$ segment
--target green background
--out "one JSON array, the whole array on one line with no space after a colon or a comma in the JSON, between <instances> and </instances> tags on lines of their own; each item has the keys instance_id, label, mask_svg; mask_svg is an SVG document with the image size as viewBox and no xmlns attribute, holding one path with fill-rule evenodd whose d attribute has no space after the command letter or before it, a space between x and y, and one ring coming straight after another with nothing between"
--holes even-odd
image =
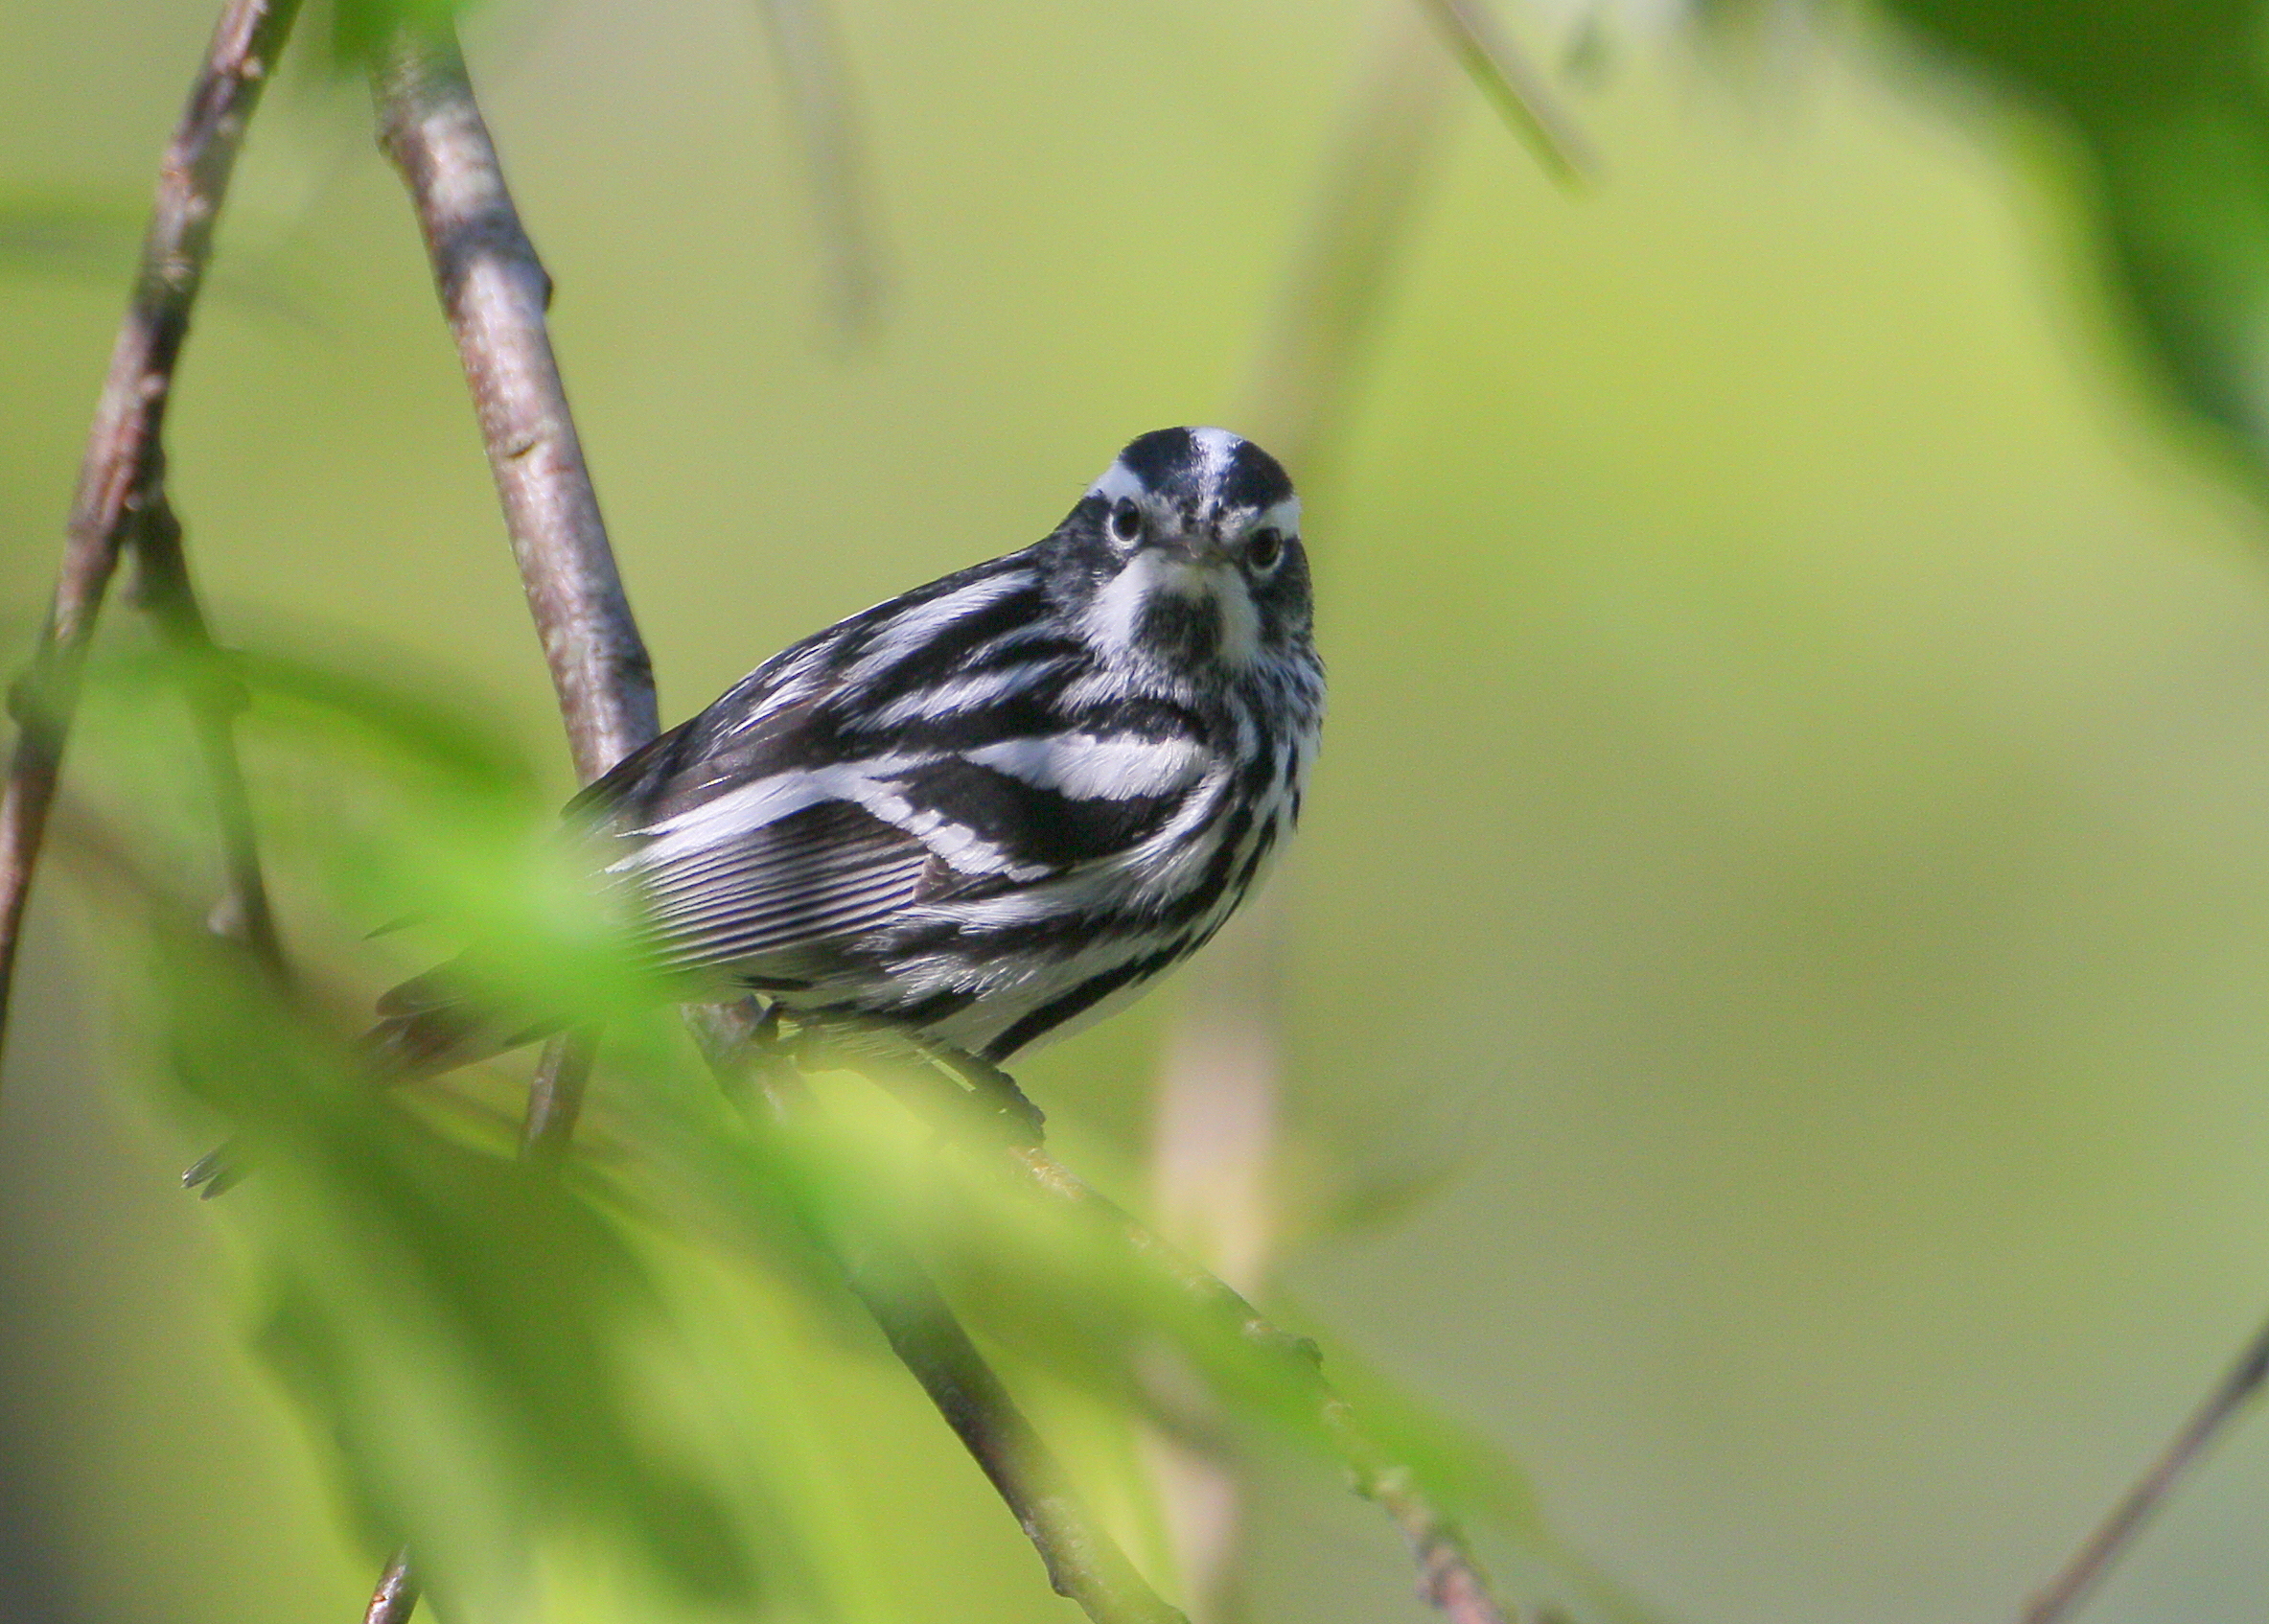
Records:
<instances>
[{"instance_id":1,"label":"green background","mask_svg":"<svg viewBox=\"0 0 2269 1624\"><path fill-rule=\"evenodd\" d=\"M1562 192L1462 83L1345 429L1343 464L1309 504L1333 715L1299 852L1278 881L1288 922L1287 1291L1358 1352L1517 1454L1570 1537L1673 1620L1956 1620L2008 1616L2216 1374L2269 1302L2269 566L2258 516L2126 357L2068 193L2068 148L1859 25L1801 25L1701 46L1635 11L1609 13L1609 71L1572 98L1605 171L1583 196ZM864 342L831 330L803 186L759 18L737 0L636 7L581 0L480 14L471 56L525 217L558 282L556 341L672 720L793 637L926 576L1037 537L1132 432L1172 421L1238 421L1338 121L1382 25L1364 4L1149 0L985 7L848 0L838 11L861 87L891 297ZM249 1354L225 1236L172 1181L190 1144L104 1063L111 1014L61 885L42 890L0 1102L0 1610L58 1623L351 1617L371 1569L338 1529L314 1452ZM370 148L360 89L323 81L309 49L257 124L174 415L174 491L222 634L300 636L438 673L567 768L462 390L399 187ZM45 592L151 168L210 23L205 4L0 5L0 189L71 228L19 235L0 270L0 596L27 634ZM814 1335L802 1362L750 1376L846 1458L842 1514L891 1552L865 1605L898 1619L1066 1617L1011 1525L894 1366ZM2222 1450L2095 1604L2104 1620L2252 1619L2269 1589L2269 1426ZM1308 1471L1262 1469L1252 1596L1259 1618L1421 1618L1386 1523ZM1132 1156L1168 991L1028 1068L1075 1161ZM1423 1179L1425 1198L1364 1227L1336 1219L1354 1193ZM1548 57L1571 35L1562 13L1510 15Z\"/></svg>"}]
</instances>

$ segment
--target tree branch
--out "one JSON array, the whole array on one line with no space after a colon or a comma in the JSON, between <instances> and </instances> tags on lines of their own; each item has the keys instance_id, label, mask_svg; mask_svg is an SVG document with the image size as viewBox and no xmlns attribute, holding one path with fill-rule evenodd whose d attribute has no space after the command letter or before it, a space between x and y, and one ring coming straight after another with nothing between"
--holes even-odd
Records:
<instances>
[{"instance_id":1,"label":"tree branch","mask_svg":"<svg viewBox=\"0 0 2269 1624\"><path fill-rule=\"evenodd\" d=\"M651 663L626 599L544 324L552 288L512 203L491 137L474 97L453 30L444 23L426 33L403 32L374 79L381 144L410 192L447 315L472 392L511 542L558 697L579 779L590 782L659 731Z\"/></svg>"},{"instance_id":2,"label":"tree branch","mask_svg":"<svg viewBox=\"0 0 2269 1624\"><path fill-rule=\"evenodd\" d=\"M380 142L409 192L471 391L513 549L553 681L579 781L589 783L659 731L652 666L621 583L548 336L545 319L552 286L517 215L496 151L473 93L453 29L444 22L425 32L402 31L373 79ZM591 1045L564 1039L548 1047L531 1092L524 1145L560 1148L571 1137Z\"/></svg>"},{"instance_id":3,"label":"tree branch","mask_svg":"<svg viewBox=\"0 0 2269 1624\"><path fill-rule=\"evenodd\" d=\"M203 644L203 626L180 563L179 529L165 499L162 427L175 368L211 251L215 226L250 118L299 9L297 0L228 0L216 26L204 63L165 153L134 292L120 330L83 458L53 604L31 667L11 697L19 731L0 805L0 1036L4 1032L25 911L58 783L86 648L123 548L142 543L163 587L164 616L175 631ZM275 940L248 833L224 712L199 705L200 727L223 824L236 914L248 937L269 953Z\"/></svg>"},{"instance_id":4,"label":"tree branch","mask_svg":"<svg viewBox=\"0 0 2269 1624\"><path fill-rule=\"evenodd\" d=\"M527 597L549 665L580 777L589 781L659 731L650 663L620 582L544 328L550 285L515 211L453 35L446 29L401 36L375 80L381 142L409 188L474 399ZM1058 1591L1077 1601L1099 1624L1187 1624L1147 1588L1123 1554L1086 1515L1039 1439L925 1274L878 1241L837 1238L847 1282L1033 1540ZM532 1093L523 1145L555 1154L567 1145L590 1056L587 1039L572 1033L548 1048ZM415 1590L405 1552L382 1580Z\"/></svg>"},{"instance_id":5,"label":"tree branch","mask_svg":"<svg viewBox=\"0 0 2269 1624\"><path fill-rule=\"evenodd\" d=\"M545 317L552 287L516 212L491 137L475 98L452 25L444 20L425 30L402 29L372 75L379 142L407 188L473 400L512 546L552 679L578 779L587 785L660 731L651 663L624 592L551 346ZM523 1157L555 1165L570 1147L599 1037L594 1028L577 1028L548 1043L530 1084L521 1141ZM406 1548L394 1557L373 1595L368 1624L402 1624L416 1607L419 1584Z\"/></svg>"},{"instance_id":6,"label":"tree branch","mask_svg":"<svg viewBox=\"0 0 2269 1624\"><path fill-rule=\"evenodd\" d=\"M522 1159L556 1167L570 1148L573 1129L595 1058L600 1033L596 1026L582 1026L564 1032L549 1040L531 1082L520 1146Z\"/></svg>"},{"instance_id":7,"label":"tree branch","mask_svg":"<svg viewBox=\"0 0 2269 1624\"><path fill-rule=\"evenodd\" d=\"M1078 1605L1096 1624L1190 1624L1186 1616L1154 1592L1112 1537L1090 1515L1060 1466L924 1271L896 1248L870 1242L860 1249L846 1243L839 1254L848 1287L872 1314L897 1357L913 1374L1013 1514L1041 1557L1053 1590Z\"/></svg>"}]
</instances>

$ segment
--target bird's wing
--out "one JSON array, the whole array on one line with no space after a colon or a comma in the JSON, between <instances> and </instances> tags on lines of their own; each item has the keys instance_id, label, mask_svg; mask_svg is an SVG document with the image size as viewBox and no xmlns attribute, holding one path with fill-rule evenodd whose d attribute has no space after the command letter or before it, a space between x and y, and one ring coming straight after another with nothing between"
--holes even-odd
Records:
<instances>
[{"instance_id":1,"label":"bird's wing","mask_svg":"<svg viewBox=\"0 0 2269 1624\"><path fill-rule=\"evenodd\" d=\"M610 877L635 890L642 913L641 938L662 967L686 969L738 963L831 946L915 910L1079 876L1134 857L1145 843L1192 814L1209 761L1189 742L1083 732L1013 738L973 748L868 756L738 778L699 772L693 784L640 798L636 818L614 817L612 834L630 847L607 866Z\"/></svg>"},{"instance_id":2,"label":"bird's wing","mask_svg":"<svg viewBox=\"0 0 2269 1624\"><path fill-rule=\"evenodd\" d=\"M711 838L684 842L685 823L614 868L635 885L643 910L642 940L666 968L690 968L737 963L850 937L887 920L919 897L935 856L927 845L845 798L818 799L764 822L732 824L730 813L720 814Z\"/></svg>"},{"instance_id":3,"label":"bird's wing","mask_svg":"<svg viewBox=\"0 0 2269 1624\"><path fill-rule=\"evenodd\" d=\"M1080 653L1061 640L1030 636L1041 609L1039 577L1011 554L862 614L777 656L699 716L633 754L580 798L569 817L599 837L600 866L642 902L645 937L663 967L695 968L832 947L915 908L1012 889L1123 861L1186 809L1211 763L1187 714L1145 700L1065 702Z\"/></svg>"}]
</instances>

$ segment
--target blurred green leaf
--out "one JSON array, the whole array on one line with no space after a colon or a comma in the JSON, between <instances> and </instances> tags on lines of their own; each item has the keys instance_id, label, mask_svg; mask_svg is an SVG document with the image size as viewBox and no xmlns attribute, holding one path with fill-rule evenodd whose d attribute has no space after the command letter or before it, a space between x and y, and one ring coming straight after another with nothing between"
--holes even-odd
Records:
<instances>
[{"instance_id":1,"label":"blurred green leaf","mask_svg":"<svg viewBox=\"0 0 2269 1624\"><path fill-rule=\"evenodd\" d=\"M1334 1397L1353 1400L1368 1458L1403 1473L1451 1519L1493 1526L1586 1617L1636 1624L1649 1614L1569 1548L1542 1519L1525 1475L1507 1455L1372 1372L1330 1355L1320 1380L1311 1345L1257 1323L1227 1290L1098 1198L1068 1195L1053 1175L1024 1176L949 1092L938 1112L903 1108L923 1096L923 1079L875 1060L855 1076L816 1077L826 1109L779 1127L776 1150L805 1167L796 1177L827 1225L890 1237L934 1269L972 1326L1034 1367L1173 1433L1223 1429L1287 1442L1323 1471L1348 1469L1349 1423Z\"/></svg>"},{"instance_id":2,"label":"blurred green leaf","mask_svg":"<svg viewBox=\"0 0 2269 1624\"><path fill-rule=\"evenodd\" d=\"M2097 215L2113 271L2145 343L2188 406L2234 435L2257 471L2269 473L2269 86L2264 80L2264 8L2255 0L2081 0L2050 7L2021 0L1885 0L1887 9L1935 49L2060 119L2075 133L2090 173L2082 202Z\"/></svg>"},{"instance_id":3,"label":"blurred green leaf","mask_svg":"<svg viewBox=\"0 0 2269 1624\"><path fill-rule=\"evenodd\" d=\"M91 667L84 771L105 813L74 812L75 847L149 944L135 973L172 1093L233 1132L252 1178L223 1204L250 1238L265 1302L261 1344L336 1455L346 1497L372 1549L410 1543L436 1590L477 1619L524 1597L545 1543L567 1533L610 1538L688 1596L749 1605L756 1569L813 1597L850 1596L842 1529L796 1511L822 1473L807 1458L726 1499L697 1414L665 1421L637 1375L678 1334L648 1260L708 1249L832 1319L847 1301L835 1260L903 1249L935 1269L973 1326L1047 1381L1089 1396L1124 1439L1141 1419L1288 1441L1324 1470L1403 1473L1449 1516L1493 1522L1540 1569L1569 1570L1517 1469L1469 1434L1369 1377L1359 1441L1303 1344L1255 1322L1239 1299L1079 1187L1014 1157L966 1069L913 1055L886 1033L796 1032L765 1064L809 1063L818 1108L782 1113L729 1098L698 1064L669 1008L690 990L651 977L516 753L445 699L303 657L221 656L247 701L241 731L278 886L316 919L418 910L424 934L470 946L449 972L484 1008L539 1020L608 1018L612 1035L567 1180L517 1164L508 1121L454 1081L424 1085L386 1076L359 1047L359 970L303 943L285 986L231 942L206 935L174 880L197 838L168 775L191 775L171 659L131 645Z\"/></svg>"},{"instance_id":4,"label":"blurred green leaf","mask_svg":"<svg viewBox=\"0 0 2269 1624\"><path fill-rule=\"evenodd\" d=\"M278 985L234 943L206 934L173 876L184 872L176 797L151 793L182 761L166 659L128 647L93 667L85 773L130 820L115 829L79 805L66 810L61 852L93 876L148 950L121 955L174 1097L227 1127L252 1178L220 1207L247 1234L264 1301L260 1344L334 1451L346 1500L372 1549L411 1543L434 1590L477 1618L511 1612L545 1542L564 1532L605 1535L689 1597L745 1609L756 1594L751 1549L793 1550L792 1538L752 1538L698 1470L683 1430L658 1426L637 1373L672 1333L637 1245L637 1213L509 1160L510 1141L444 1132L374 1072L356 1042L367 1004L303 953L291 986ZM528 852L531 824L546 822L522 761L447 706L307 661L240 656L226 664L243 685L264 831L288 885L335 909L378 899L435 902L446 927L495 934L529 1000L567 1009L624 1002L638 978L587 896Z\"/></svg>"},{"instance_id":5,"label":"blurred green leaf","mask_svg":"<svg viewBox=\"0 0 2269 1624\"><path fill-rule=\"evenodd\" d=\"M227 1203L252 1240L265 1296L261 1345L334 1448L348 1499L373 1548L413 1543L436 1590L484 1617L507 1611L542 1541L557 1529L611 1528L659 1572L694 1595L741 1604L754 1582L716 1496L644 1422L630 1379L635 1349L665 1331L639 1265L614 1227L553 1177L451 1144L390 1104L349 1049L232 946L199 932L152 887L144 887L152 945L142 968L155 993L166 1074L182 1094L230 1122L258 1175Z\"/></svg>"}]
</instances>

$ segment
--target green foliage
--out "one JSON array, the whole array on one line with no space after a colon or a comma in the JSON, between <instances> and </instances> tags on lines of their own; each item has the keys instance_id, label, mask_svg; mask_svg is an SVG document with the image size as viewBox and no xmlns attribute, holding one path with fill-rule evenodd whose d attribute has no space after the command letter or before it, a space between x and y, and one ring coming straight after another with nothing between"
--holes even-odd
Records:
<instances>
[{"instance_id":1,"label":"green foliage","mask_svg":"<svg viewBox=\"0 0 2269 1624\"><path fill-rule=\"evenodd\" d=\"M2264 8L2255 0L2092 0L2049 7L2023 0L1886 0L1889 10L1931 44L2065 121L2077 136L2091 172L2085 201L2096 212L2119 282L2146 341L2189 406L2235 435L2257 468L2269 469L2269 91Z\"/></svg>"},{"instance_id":2,"label":"green foliage","mask_svg":"<svg viewBox=\"0 0 2269 1624\"><path fill-rule=\"evenodd\" d=\"M656 1300L621 1227L564 1186L397 1107L354 1047L355 1000L322 989L322 970L281 986L245 953L198 928L196 910L158 879L173 858L109 841L84 813L70 848L130 911L148 946L133 980L149 1002L157 1069L179 1101L228 1125L250 1182L225 1203L258 1258L262 1348L335 1449L345 1495L374 1547L411 1540L442 1594L464 1598L475 1616L499 1616L525 1584L531 1555L553 1530L598 1527L691 1593L740 1604L752 1594L752 1572L716 1495L640 1417L631 1376L638 1347L661 1332ZM436 829L456 832L460 865L489 872L508 844L500 820L526 807L526 780L469 727L336 674L272 660L243 665L259 727L299 744L323 741L323 771L365 770L356 786L377 805L408 784L425 830L370 871L359 864L410 823L379 819L323 853L320 840L291 843L296 856L328 856L318 880L374 873L381 892L436 855ZM582 943L543 952L544 931L493 903L510 888L491 883L443 893L453 920L518 934L535 974L565 989L588 964ZM135 746L165 742L153 664L105 672ZM306 818L277 817L277 826L310 834ZM471 841L486 816L491 840Z\"/></svg>"},{"instance_id":3,"label":"green foliage","mask_svg":"<svg viewBox=\"0 0 2269 1624\"><path fill-rule=\"evenodd\" d=\"M522 1607L549 1550L609 1551L697 1604L841 1616L865 1551L820 1527L803 1508L826 1500L824 1462L786 1459L737 1478L710 1447L728 1399L696 1387L676 1258L706 1256L824 1324L845 1325L837 1267L879 1246L911 1255L937 1275L976 1332L1048 1381L1082 1389L1122 1419L1287 1443L1326 1471L1396 1469L1450 1512L1499 1525L1542 1566L1567 1567L1514 1469L1462 1433L1366 1378L1381 1429L1358 1437L1320 1380L1310 1345L1256 1328L1245 1306L1082 1186L1010 1148L957 1074L869 1036L849 1052L820 1032L765 1050L745 1100L716 1086L667 1008L688 992L647 974L510 749L456 709L335 665L271 655L228 661L250 702L242 727L280 889L295 900L292 972L280 981L232 940L210 934L172 875L195 871L194 763L164 659L126 655L94 672L82 771L97 788L64 819L63 845L140 953L119 955L165 1094L197 1125L228 1132L246 1181L215 1205L255 1260L261 1348L332 1451L345 1501L374 1553L406 1542L454 1617L501 1618ZM356 1040L371 981L464 942L483 999L536 1014L609 1017L608 1053L573 1159L562 1176L516 1161L509 1072L408 1084L378 1075ZM374 948L367 928L406 914L415 923Z\"/></svg>"}]
</instances>

